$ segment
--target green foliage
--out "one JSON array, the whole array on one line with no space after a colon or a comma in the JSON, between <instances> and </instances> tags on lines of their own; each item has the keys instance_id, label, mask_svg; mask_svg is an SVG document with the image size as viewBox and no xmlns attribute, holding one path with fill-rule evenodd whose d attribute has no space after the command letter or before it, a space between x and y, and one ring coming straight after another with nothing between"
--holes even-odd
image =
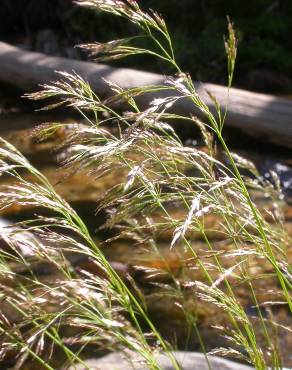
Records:
<instances>
[{"instance_id":1,"label":"green foliage","mask_svg":"<svg viewBox=\"0 0 292 370\"><path fill-rule=\"evenodd\" d=\"M235 83L248 88L247 77L248 72L260 69L265 69L275 73L279 72L288 77L292 74L292 60L291 56L292 42L289 36L292 32L291 7L291 1L256 0L249 2L235 0L215 1L211 0L203 1L185 1L171 0L167 1L141 0L139 4L145 9L154 8L168 19L169 28L177 54L178 62L184 70L190 72L194 78L212 82L225 83L226 70L222 58L222 37L225 31L226 15L231 17L239 30L240 46L240 56L235 77ZM24 0L2 0L0 14L0 33L5 37L9 37L12 33L26 35L31 38L38 29L52 28L61 39L67 39L67 44L71 45L75 43L96 41L105 42L115 38L122 33L127 36L131 36L137 31L123 19L114 19L107 14L98 11L81 10L71 6L71 0ZM172 73L164 64L147 58L140 57L125 62L121 65L136 67L166 73ZM145 39L143 47L149 48L151 44ZM288 89L288 84L281 88ZM281 89L279 85L273 89Z\"/></svg>"}]
</instances>

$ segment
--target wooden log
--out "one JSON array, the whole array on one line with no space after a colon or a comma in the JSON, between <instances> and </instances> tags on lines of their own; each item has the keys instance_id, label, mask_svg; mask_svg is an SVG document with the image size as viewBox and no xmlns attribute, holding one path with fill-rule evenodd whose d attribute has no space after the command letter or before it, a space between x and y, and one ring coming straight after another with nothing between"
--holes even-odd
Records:
<instances>
[{"instance_id":1,"label":"wooden log","mask_svg":"<svg viewBox=\"0 0 292 370\"><path fill-rule=\"evenodd\" d=\"M10 84L24 91L35 91L39 84L47 83L58 78L55 71L77 72L90 83L94 91L102 98L109 96L111 92L103 78L111 81L126 89L145 85L156 85L164 83L165 77L158 74L123 68L115 68L100 64L49 56L39 53L31 52L17 48L6 43L0 41L0 81ZM292 102L287 99L232 88L230 92L226 125L240 129L246 134L283 147L292 148ZM227 95L226 87L208 83L195 83L198 93L202 95L207 105L213 108L213 103L206 93L206 89L216 96L221 104L225 106ZM195 109L191 101L186 98L179 101L175 106L176 112L187 114L191 113L202 116L202 112ZM165 91L157 93L150 93L139 96L137 100L141 107L146 107L154 97L163 97L170 93Z\"/></svg>"}]
</instances>

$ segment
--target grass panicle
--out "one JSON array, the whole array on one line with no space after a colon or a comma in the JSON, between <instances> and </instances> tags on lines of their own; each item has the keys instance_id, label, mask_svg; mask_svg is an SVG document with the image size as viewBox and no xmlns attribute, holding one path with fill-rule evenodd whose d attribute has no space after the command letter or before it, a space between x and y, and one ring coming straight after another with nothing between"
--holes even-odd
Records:
<instances>
[{"instance_id":1,"label":"grass panicle","mask_svg":"<svg viewBox=\"0 0 292 370\"><path fill-rule=\"evenodd\" d=\"M273 306L281 302L291 313L291 268L287 258L288 238L285 233L279 205L283 201L280 189L261 178L254 164L230 151L223 137L223 130L228 104L222 109L215 96L210 96L216 109L213 113L198 94L190 76L177 65L171 39L165 21L154 11L144 12L136 1L100 0L77 0L78 4L126 18L138 27L140 33L138 38L126 38L103 43L80 45L96 60L107 58L112 59L144 53L160 58L173 69L173 77L167 77L161 86L149 86L126 90L109 82L113 95L103 100L96 95L85 80L75 73L59 72L62 80L44 86L43 90L29 95L30 99L55 101L46 110L62 104L73 107L86 119L87 125L67 126L68 134L58 149L61 164L74 172L82 171L100 181L113 172L118 182L98 199L97 213L107 211L107 218L101 229L111 230L112 235L107 243L126 240L138 248L142 246L149 258L136 262L133 268L143 274L153 287L153 293L145 291L131 276L124 281L111 265L79 216L65 200L61 198L43 174L30 164L24 156L5 140L1 138L0 173L14 180L12 185L1 188L1 208L42 206L43 214L6 228L3 234L8 247L1 255L1 276L7 284L1 283L1 297L11 314L1 314L1 357L17 352L20 366L31 357L46 369L55 368L54 352L62 351L64 368L74 363L82 363L88 349L136 351L151 370L159 367L155 359L155 352L166 351L176 369L181 368L171 354L172 345L151 321L151 305L160 301L169 303L183 315L186 331L186 347L193 333L208 361L206 339L200 331L203 306L210 314L212 329L224 338L226 346L212 349L211 354L235 357L250 363L258 370L283 368L278 341L281 332L292 330L273 317ZM205 144L204 148L184 145L170 124L168 119L185 120L200 129ZM237 48L236 34L232 24L228 19L228 36L225 41L228 69L228 88L232 85ZM203 122L192 116L183 117L173 112L173 106L178 99L188 99L206 116ZM140 94L159 90L170 91L169 97L153 100L145 110L141 111L135 99ZM36 129L39 140L46 140L57 131L61 124L47 124ZM38 275L36 266L45 264L54 270L57 278L53 283ZM77 258L89 258L95 267L95 273L76 268L73 262ZM153 49L145 50L137 46L141 37L149 37L153 42ZM256 199L264 194L271 207L266 211L256 206ZM115 102L122 100L128 102L128 111L121 113L115 110ZM255 313L254 317L247 313L245 290ZM27 240L22 236L25 232L34 237ZM270 292L263 293L272 281Z\"/></svg>"}]
</instances>

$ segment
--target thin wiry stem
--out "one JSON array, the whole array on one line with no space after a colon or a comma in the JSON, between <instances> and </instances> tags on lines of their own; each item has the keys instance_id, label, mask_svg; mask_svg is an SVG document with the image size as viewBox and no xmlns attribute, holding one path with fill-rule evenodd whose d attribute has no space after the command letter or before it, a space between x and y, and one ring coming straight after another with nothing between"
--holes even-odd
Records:
<instances>
[{"instance_id":1,"label":"thin wiry stem","mask_svg":"<svg viewBox=\"0 0 292 370\"><path fill-rule=\"evenodd\" d=\"M172 279L164 288L171 290L178 301L174 303L182 307L189 326L194 327L203 351L205 347L199 328L198 316L187 308L187 288L193 292L193 301L219 308L229 320L226 329L228 340L245 353L245 358L259 370L266 368L267 362L258 335L237 291L238 286L247 285L257 310L268 348L272 353L272 364L279 368L281 361L260 308L262 302L258 294L258 282L276 276L284 299L291 312L290 281L286 271L290 271L284 256L285 237L269 225L253 201L250 188L270 194L276 191L262 181L253 165L233 155L227 146L222 134L227 111L227 103L223 114L216 97L210 95L216 109L216 117L198 94L190 76L183 73L176 61L171 39L164 20L156 12L143 12L136 1L100 0L78 0L77 4L93 7L125 18L139 27L155 44L153 51L130 45L132 41L139 42L140 38L128 38L102 44L84 46L95 56L114 58L144 53L163 59L179 74L174 78L167 78L164 86L148 86L126 90L109 82L114 95L103 101L92 91L89 84L77 74L62 73L63 80L44 87L44 91L29 95L35 99L60 98L60 103L74 107L85 117L90 127L79 129L64 142L62 157L65 166L75 171L83 170L99 178L117 170L118 183L99 200L98 210L109 210L109 216L103 228L113 228L117 234L111 239L130 238L149 248L167 264L167 260L160 251L159 238L167 234L170 251L182 249L191 256L193 265L189 267L186 261L182 262L183 273L177 277L169 267L153 269L158 276L166 272ZM156 369L158 365L141 326L140 317L146 322L150 331L170 358L175 368L180 369L171 353L171 348L153 324L143 306L147 299L140 301L112 267L92 238L84 223L65 201L60 198L45 177L28 163L12 146L2 140L3 148L0 155L9 157L9 162L3 162L3 170L20 182L2 191L4 208L16 202L23 205L36 206L42 202L57 212L59 216L49 222L30 227L31 231L43 233L48 240L53 240L53 226L59 226L74 233L73 237L62 236L62 240L72 246L64 248L63 257L71 250L92 257L106 278L100 278L85 274L90 281L79 280L82 287L92 292L97 289L103 302L88 300L82 301L82 295L68 289L76 283L74 274L65 265L57 268L67 280L66 295L60 287L42 287L61 296L76 312L59 311L47 322L34 321L46 335L50 334L67 355L69 361L75 360L58 335L57 318L74 318L82 325L88 324L88 330L99 326L105 333L112 330L117 345L134 350L143 357L151 368ZM198 124L208 151L185 146L165 120L170 119L183 120ZM207 123L200 122L194 117L184 117L168 112L178 99L189 99L204 113ZM236 36L229 20L229 35L225 45L228 61L228 91L232 83L236 54ZM141 94L163 90L172 92L169 97L154 100L143 112L134 99ZM266 264L274 271L257 276L251 272L249 264L251 259ZM208 128L216 137L228 160L228 165L217 160L213 137ZM112 105L121 99L127 101L130 111L123 114L116 112ZM37 185L33 185L19 174L19 168L26 169L36 177ZM40 255L59 266L52 247L49 252L39 251ZM47 138L55 131L47 126L38 131ZM245 179L240 171L240 165L252 174L252 179ZM232 242L234 250L219 250L222 243ZM194 236L203 240L204 248L198 249L193 241ZM118 123L118 130L114 133L104 125ZM36 286L41 286L33 272L30 277ZM131 326L122 318L123 312L129 315ZM143 292L135 282L135 290L140 298ZM218 223L209 224L211 215L218 218ZM221 353L239 353L234 347ZM27 263L20 254L16 259L21 263ZM163 298L163 284L157 284ZM220 241L210 240L214 233ZM25 298L29 293L20 289ZM3 262L7 261L7 255L3 254ZM87 113L92 111L94 120ZM110 319L103 308L108 309ZM92 339L97 333L93 329Z\"/></svg>"}]
</instances>

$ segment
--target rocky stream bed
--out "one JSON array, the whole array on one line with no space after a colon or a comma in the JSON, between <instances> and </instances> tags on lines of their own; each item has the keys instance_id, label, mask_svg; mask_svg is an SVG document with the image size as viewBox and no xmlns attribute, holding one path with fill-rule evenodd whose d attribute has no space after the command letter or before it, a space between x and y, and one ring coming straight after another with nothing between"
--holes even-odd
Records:
<instances>
[{"instance_id":1,"label":"rocky stream bed","mask_svg":"<svg viewBox=\"0 0 292 370\"><path fill-rule=\"evenodd\" d=\"M130 274L144 295L149 315L165 337L175 342L179 349L200 350L197 335L189 332L184 313L178 304L174 304L174 297L164 287L171 284L171 275L179 280L187 275L189 280L204 280L202 273L196 266L196 262L189 253L182 248L169 249L169 241L174 231L170 230L159 237L159 254L152 253L143 245L138 246L127 240L115 241L103 246L103 252L121 277L125 278ZM97 201L108 188L116 184L118 178L117 174L110 174L101 181L81 172L66 177L66 171L58 169L52 149L58 140L62 140L64 134L61 130L55 138L55 142L36 143L31 137L27 129L7 130L2 135L13 144L35 164L56 187L58 193L74 207L84 219L97 241L104 239L104 235L96 229L105 221L102 215L94 216ZM286 305L280 304L281 296L278 284L274 277L267 279L256 279L255 285L259 302L275 302L267 312L263 307L262 313L268 319L270 314L281 325L289 330L278 328L279 347L285 367L292 367L292 318ZM186 287L182 303L185 309L196 315L199 329L208 350L226 345L225 339L212 327L228 325L226 316L217 306L198 300L194 300L194 291ZM277 171L284 186L285 199L282 203L285 220L285 227L289 236L292 237L292 208L291 204L292 186L292 161L288 157L278 158L274 154L262 156L254 152L246 154L262 169L263 175L271 169ZM231 250L234 245L221 237L219 220L213 215L207 215L205 222L210 231L208 236L219 256L221 252ZM252 317L255 329L261 337L261 328L258 315L252 304L248 284L237 286L237 297L245 308L246 312ZM35 213L35 209L14 206L1 211L0 216L2 220L21 220ZM30 267L33 271L47 281L56 279L58 273L54 267L35 261L32 255ZM271 271L271 265L261 259L251 258L249 265L250 276L261 276ZM206 260L211 257L206 252L205 244L200 234L193 234L192 239L193 247L201 258ZM97 274L96 266L86 258L79 258L71 263L78 269L84 269ZM0 308L12 323L18 321L17 313L2 302ZM257 195L257 204L263 209L268 208L265 197ZM232 258L226 259L219 260L226 269L235 263ZM178 208L172 211L172 216L179 218L183 216ZM292 244L287 251L289 263L292 263ZM5 184L11 180L3 178L0 183ZM272 336L274 329L271 325L268 329ZM176 302L180 303L180 298L176 297ZM187 336L187 348L184 348ZM216 278L217 271L212 272ZM269 358L269 352L264 355ZM271 216L267 213L267 220ZM19 269L18 265L12 268ZM9 358L7 363L12 363Z\"/></svg>"}]
</instances>

